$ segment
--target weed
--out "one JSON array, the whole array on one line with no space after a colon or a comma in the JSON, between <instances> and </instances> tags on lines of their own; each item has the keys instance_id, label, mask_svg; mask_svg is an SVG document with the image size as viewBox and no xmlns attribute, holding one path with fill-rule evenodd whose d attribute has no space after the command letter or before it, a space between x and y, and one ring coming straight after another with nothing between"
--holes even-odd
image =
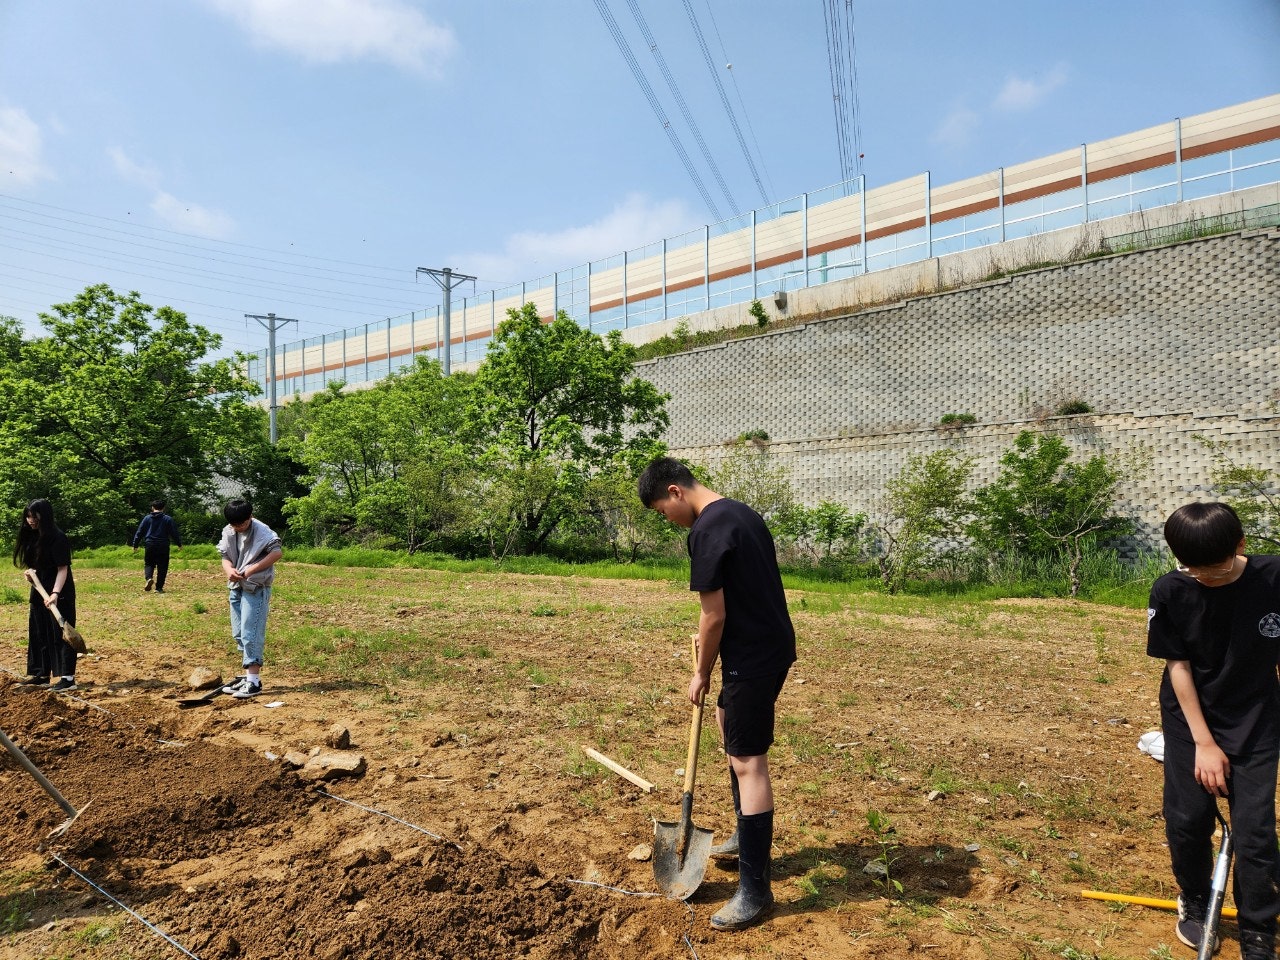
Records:
<instances>
[{"instance_id":1,"label":"weed","mask_svg":"<svg viewBox=\"0 0 1280 960\"><path fill-rule=\"evenodd\" d=\"M903 884L892 876L892 868L899 858L895 852L897 848L891 837L895 829L891 822L879 810L869 809L866 814L867 825L880 849L880 855L871 862L880 865L883 874L876 880L887 893L892 890L900 896L903 892Z\"/></svg>"},{"instance_id":2,"label":"weed","mask_svg":"<svg viewBox=\"0 0 1280 960\"><path fill-rule=\"evenodd\" d=\"M962 783L958 776L946 766L931 765L924 776L929 789L945 794L955 793L961 788Z\"/></svg>"},{"instance_id":3,"label":"weed","mask_svg":"<svg viewBox=\"0 0 1280 960\"><path fill-rule=\"evenodd\" d=\"M843 866L822 860L795 881L803 893L800 903L805 908L830 908L846 898L848 890L848 874Z\"/></svg>"},{"instance_id":4,"label":"weed","mask_svg":"<svg viewBox=\"0 0 1280 960\"><path fill-rule=\"evenodd\" d=\"M76 933L76 938L82 942L91 946L101 945L115 940L118 935L120 919L109 921L91 921Z\"/></svg>"},{"instance_id":5,"label":"weed","mask_svg":"<svg viewBox=\"0 0 1280 960\"><path fill-rule=\"evenodd\" d=\"M0 934L9 934L17 932L23 929L30 923L32 909L35 904L35 893L30 890L19 890L0 899Z\"/></svg>"},{"instance_id":6,"label":"weed","mask_svg":"<svg viewBox=\"0 0 1280 960\"><path fill-rule=\"evenodd\" d=\"M192 609L195 614L203 614L207 613L208 609L206 605L199 601L193 603Z\"/></svg>"},{"instance_id":7,"label":"weed","mask_svg":"<svg viewBox=\"0 0 1280 960\"><path fill-rule=\"evenodd\" d=\"M11 587L3 587L3 603L8 604L14 604L26 602L27 598L19 591Z\"/></svg>"},{"instance_id":8,"label":"weed","mask_svg":"<svg viewBox=\"0 0 1280 960\"><path fill-rule=\"evenodd\" d=\"M557 611L552 607L548 605L539 605L531 610L531 615L535 617L553 617L557 615Z\"/></svg>"}]
</instances>

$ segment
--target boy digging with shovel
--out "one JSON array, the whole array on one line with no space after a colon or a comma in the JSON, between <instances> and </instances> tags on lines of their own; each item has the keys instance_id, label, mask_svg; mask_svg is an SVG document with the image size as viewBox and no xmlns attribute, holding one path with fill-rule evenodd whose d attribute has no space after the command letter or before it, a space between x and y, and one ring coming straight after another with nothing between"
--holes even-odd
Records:
<instances>
[{"instance_id":1,"label":"boy digging with shovel","mask_svg":"<svg viewBox=\"0 0 1280 960\"><path fill-rule=\"evenodd\" d=\"M727 758L738 826L732 837L712 854L738 855L739 887L727 905L710 918L715 930L740 930L764 918L773 907L770 862L773 833L774 802L767 755L774 738L775 703L796 655L795 633L787 610L773 539L761 517L747 505L722 496L697 482L686 465L672 458L661 457L649 463L637 482L640 501L673 523L690 530L687 543L691 561L690 589L699 593L698 660L688 687L688 699L696 705L710 687L710 672L719 656L723 680L717 703L717 720Z\"/></svg>"}]
</instances>

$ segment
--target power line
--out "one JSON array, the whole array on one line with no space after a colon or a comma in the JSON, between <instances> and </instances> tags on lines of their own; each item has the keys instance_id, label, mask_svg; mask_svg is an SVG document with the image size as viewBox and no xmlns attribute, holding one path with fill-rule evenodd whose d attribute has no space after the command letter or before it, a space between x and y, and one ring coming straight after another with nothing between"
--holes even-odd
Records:
<instances>
[{"instance_id":1,"label":"power line","mask_svg":"<svg viewBox=\"0 0 1280 960\"><path fill-rule=\"evenodd\" d=\"M764 203L768 205L770 201L750 153L735 115L719 77L719 74L708 48L696 15L689 0L683 0L684 6L706 64L719 94L723 106L736 136L743 155L750 169Z\"/></svg>"},{"instance_id":2,"label":"power line","mask_svg":"<svg viewBox=\"0 0 1280 960\"><path fill-rule=\"evenodd\" d=\"M747 126L756 155L761 158L761 165L764 169L764 177L770 194L776 196L777 192L771 180L759 142L750 119L749 113L737 82L736 75L733 71L733 64L720 34L711 3L707 0L707 13L709 18L723 57L726 62L726 68L732 83L737 101Z\"/></svg>"},{"instance_id":3,"label":"power line","mask_svg":"<svg viewBox=\"0 0 1280 960\"><path fill-rule=\"evenodd\" d=\"M739 213L739 208L726 183L678 86L675 81L638 5L637 0L627 0L628 5L637 24L662 74L673 97L676 101L686 122L690 129L730 208L731 214Z\"/></svg>"},{"instance_id":4,"label":"power line","mask_svg":"<svg viewBox=\"0 0 1280 960\"><path fill-rule=\"evenodd\" d=\"M632 53L630 47L609 10L605 0L593 0L600 14L652 109L681 160L689 177L693 182L717 222L723 219L700 177L690 160L684 148Z\"/></svg>"},{"instance_id":5,"label":"power line","mask_svg":"<svg viewBox=\"0 0 1280 960\"><path fill-rule=\"evenodd\" d=\"M862 156L856 66L855 35L852 0L823 0L828 52L828 61L836 128L837 146L842 180L851 180L861 172Z\"/></svg>"},{"instance_id":6,"label":"power line","mask_svg":"<svg viewBox=\"0 0 1280 960\"><path fill-rule=\"evenodd\" d=\"M317 256L309 254L295 253L219 239L194 237L190 234L74 210L0 193L0 199L29 205L118 224L137 230L145 230L190 239L196 239L223 247L240 247L244 249L294 257L321 262L360 267L367 269L389 271L399 271L404 268L361 263ZM200 250L197 244L183 244ZM389 280L397 280L397 277L388 277Z\"/></svg>"}]
</instances>

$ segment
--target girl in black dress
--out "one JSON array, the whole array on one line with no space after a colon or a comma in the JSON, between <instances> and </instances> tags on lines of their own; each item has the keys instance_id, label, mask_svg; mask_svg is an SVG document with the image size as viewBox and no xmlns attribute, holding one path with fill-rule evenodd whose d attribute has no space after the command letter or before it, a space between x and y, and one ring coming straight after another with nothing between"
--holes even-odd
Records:
<instances>
[{"instance_id":1,"label":"girl in black dress","mask_svg":"<svg viewBox=\"0 0 1280 960\"><path fill-rule=\"evenodd\" d=\"M30 677L22 683L64 691L75 689L77 653L66 641L48 606L56 604L66 621L74 626L76 617L74 580L71 571L71 551L69 539L55 524L52 505L46 499L36 499L26 507L16 540L13 556L14 565L21 569L32 569L50 597L48 604L32 586L30 593L29 630L27 670Z\"/></svg>"}]
</instances>

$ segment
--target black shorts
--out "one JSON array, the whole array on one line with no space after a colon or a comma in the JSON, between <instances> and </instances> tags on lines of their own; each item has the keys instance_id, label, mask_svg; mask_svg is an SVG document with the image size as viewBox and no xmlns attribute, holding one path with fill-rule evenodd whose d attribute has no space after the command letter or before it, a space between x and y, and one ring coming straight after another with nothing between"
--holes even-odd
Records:
<instances>
[{"instance_id":1,"label":"black shorts","mask_svg":"<svg viewBox=\"0 0 1280 960\"><path fill-rule=\"evenodd\" d=\"M724 683L717 699L717 706L724 710L724 751L729 756L745 757L765 755L774 741L775 703L784 685L789 667L776 674Z\"/></svg>"}]
</instances>

